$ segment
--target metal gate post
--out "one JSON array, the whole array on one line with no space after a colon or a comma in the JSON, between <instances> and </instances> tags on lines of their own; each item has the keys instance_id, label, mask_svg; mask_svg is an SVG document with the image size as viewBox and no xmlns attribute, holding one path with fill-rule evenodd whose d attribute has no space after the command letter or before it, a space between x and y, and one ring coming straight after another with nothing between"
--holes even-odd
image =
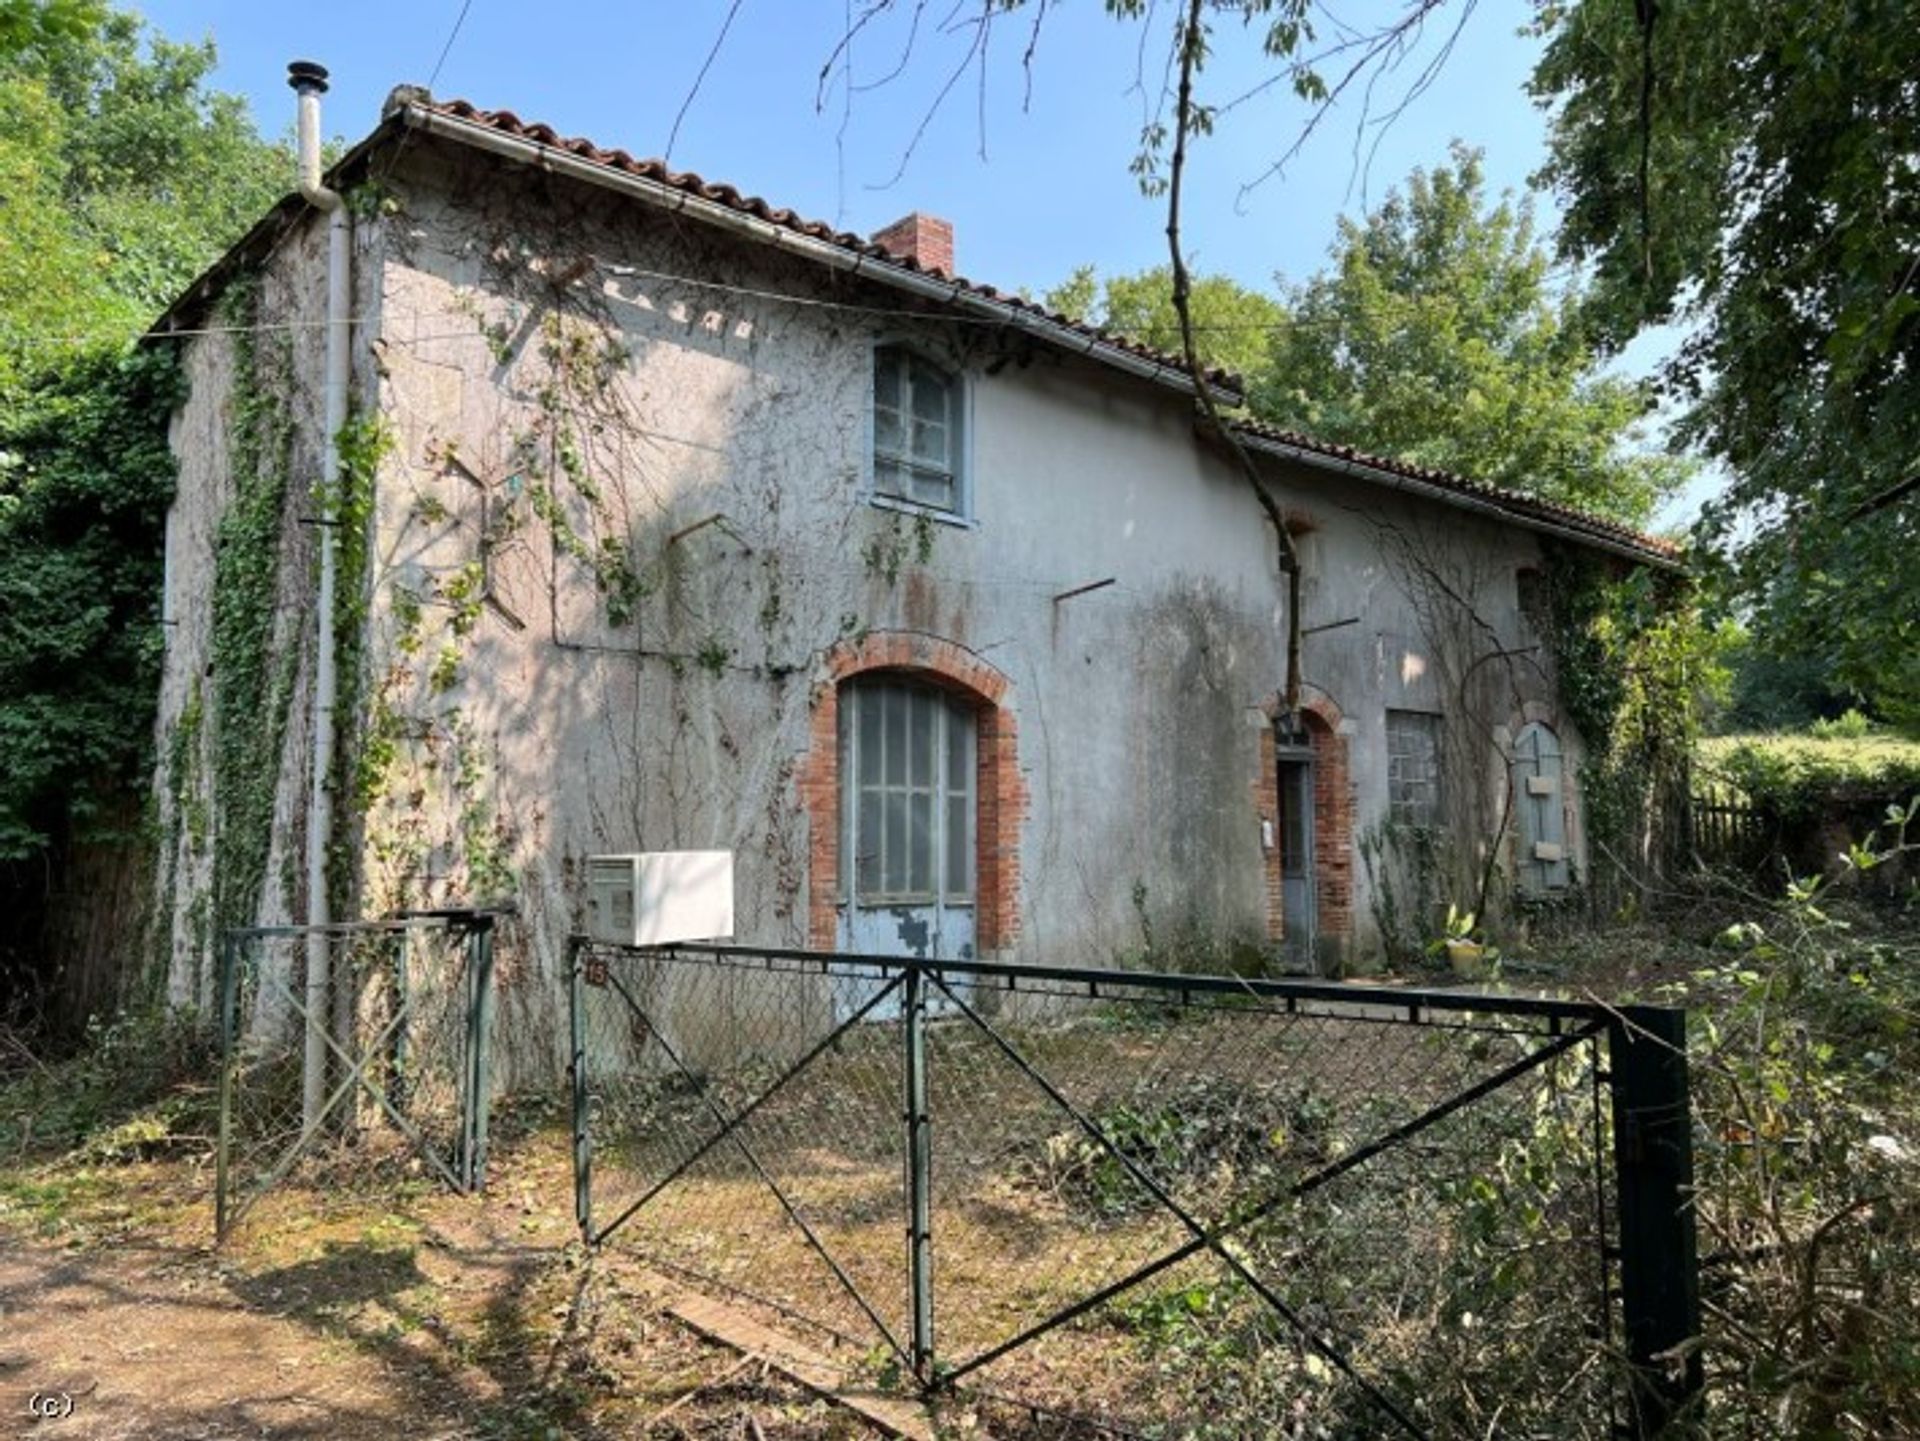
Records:
<instances>
[{"instance_id":1,"label":"metal gate post","mask_svg":"<svg viewBox=\"0 0 1920 1441\"><path fill-rule=\"evenodd\" d=\"M923 1386L934 1381L931 1207L931 1140L927 1101L925 1031L927 1005L925 976L919 962L908 960L904 976L903 1014L909 1203L909 1267L912 1314L911 1355L913 1371Z\"/></svg>"},{"instance_id":2,"label":"metal gate post","mask_svg":"<svg viewBox=\"0 0 1920 1441\"><path fill-rule=\"evenodd\" d=\"M216 1244L225 1240L228 1226L234 1073L233 1055L237 1039L237 941L232 935L223 933L219 949L219 1014L220 1058L218 1136L216 1152Z\"/></svg>"},{"instance_id":3,"label":"metal gate post","mask_svg":"<svg viewBox=\"0 0 1920 1441\"><path fill-rule=\"evenodd\" d=\"M484 1189L491 1097L491 1036L494 1014L493 957L494 917L482 915L471 918L467 935L468 967L471 989L468 1021L469 1063L464 1147L460 1172L464 1189L470 1192Z\"/></svg>"},{"instance_id":4,"label":"metal gate post","mask_svg":"<svg viewBox=\"0 0 1920 1441\"><path fill-rule=\"evenodd\" d=\"M568 941L569 1002L571 1043L569 1074L571 1094L575 1215L583 1243L592 1243L591 1164L585 1012L583 938L573 934Z\"/></svg>"},{"instance_id":5,"label":"metal gate post","mask_svg":"<svg viewBox=\"0 0 1920 1441\"><path fill-rule=\"evenodd\" d=\"M392 996L396 1015L402 1017L391 1042L389 1053L388 1095L395 1109L404 1112L407 1108L410 1090L408 1068L411 1062L410 1049L410 1035L413 1018L410 1011L411 930L402 929L397 939L392 980Z\"/></svg>"},{"instance_id":6,"label":"metal gate post","mask_svg":"<svg viewBox=\"0 0 1920 1441\"><path fill-rule=\"evenodd\" d=\"M1654 1437L1693 1403L1703 1387L1703 1363L1697 1343L1701 1330L1684 1010L1664 1007L1626 1006L1617 1011L1608 1029L1608 1067L1611 1086L1620 1248L1620 1284L1625 1338L1631 1368L1628 1427L1633 1438Z\"/></svg>"}]
</instances>

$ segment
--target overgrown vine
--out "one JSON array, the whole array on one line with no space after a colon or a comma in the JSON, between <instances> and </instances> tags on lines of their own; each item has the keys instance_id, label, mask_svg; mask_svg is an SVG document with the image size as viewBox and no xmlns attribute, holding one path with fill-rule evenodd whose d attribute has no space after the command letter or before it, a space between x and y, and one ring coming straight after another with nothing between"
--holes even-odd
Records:
<instances>
[{"instance_id":1,"label":"overgrown vine","mask_svg":"<svg viewBox=\"0 0 1920 1441\"><path fill-rule=\"evenodd\" d=\"M333 615L328 619L334 630L337 679L334 722L338 739L335 774L329 780L337 796L359 797L364 768L359 754L370 741L361 720L366 689L366 637L370 598L371 531L378 469L394 443L393 432L378 414L352 414L334 438L340 466L336 492L323 497L334 530L336 575ZM329 838L328 882L335 915L349 915L357 868L351 862L360 837L363 808L352 805L336 808L334 835Z\"/></svg>"},{"instance_id":2,"label":"overgrown vine","mask_svg":"<svg viewBox=\"0 0 1920 1441\"><path fill-rule=\"evenodd\" d=\"M211 924L217 928L250 923L257 914L266 876L283 742L298 662L297 646L274 647L282 558L283 519L294 428L288 404L292 361L285 336L259 328L259 283L251 281L233 285L221 302L221 323L235 328L234 370L229 417L229 454L235 494L218 525L212 609L212 703L214 846Z\"/></svg>"},{"instance_id":3,"label":"overgrown vine","mask_svg":"<svg viewBox=\"0 0 1920 1441\"><path fill-rule=\"evenodd\" d=\"M1621 575L1619 565L1589 551L1553 546L1543 572L1543 637L1552 653L1561 702L1586 748L1580 778L1593 868L1608 866L1639 884L1672 858L1699 731L1699 694L1708 683L1713 643L1687 578L1640 567Z\"/></svg>"}]
</instances>

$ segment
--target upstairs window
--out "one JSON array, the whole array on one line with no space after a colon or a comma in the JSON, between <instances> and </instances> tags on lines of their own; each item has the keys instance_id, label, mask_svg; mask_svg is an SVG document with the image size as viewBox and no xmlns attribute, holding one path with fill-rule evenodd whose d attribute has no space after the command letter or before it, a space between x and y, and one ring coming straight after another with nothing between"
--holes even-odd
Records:
<instances>
[{"instance_id":1,"label":"upstairs window","mask_svg":"<svg viewBox=\"0 0 1920 1441\"><path fill-rule=\"evenodd\" d=\"M881 346L874 351L873 412L873 494L959 515L964 511L962 475L962 388L960 378L909 350L896 346Z\"/></svg>"},{"instance_id":2,"label":"upstairs window","mask_svg":"<svg viewBox=\"0 0 1920 1441\"><path fill-rule=\"evenodd\" d=\"M1389 820L1392 825L1413 828L1436 828L1442 823L1441 729L1442 718L1437 714L1389 709L1386 715L1388 762Z\"/></svg>"}]
</instances>

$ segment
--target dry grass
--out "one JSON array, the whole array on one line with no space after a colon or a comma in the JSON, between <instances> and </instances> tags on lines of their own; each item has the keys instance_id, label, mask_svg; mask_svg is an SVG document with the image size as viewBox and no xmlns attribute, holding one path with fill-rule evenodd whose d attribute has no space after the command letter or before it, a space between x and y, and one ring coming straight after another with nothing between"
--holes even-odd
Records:
<instances>
[{"instance_id":1,"label":"dry grass","mask_svg":"<svg viewBox=\"0 0 1920 1441\"><path fill-rule=\"evenodd\" d=\"M1577 1058L1484 1101L1237 1236L1233 1252L1405 1407L1448 1418L1491 1413L1501 1359L1557 1344L1560 1380L1577 1373L1599 1305L1592 1175L1570 1151L1553 1186L1501 1173L1511 1147L1535 1144L1543 1116L1563 1118L1556 1138L1590 1125ZM1502 1066L1532 1044L1513 1038L1229 1009L1127 1021L1102 1012L1008 1027L1017 1045L1083 1115L1096 1119L1189 1214L1211 1226L1258 1196L1272 1195ZM820 1058L727 1139L707 1149L616 1230L608 1244L835 1336L850 1381L893 1377L908 1336L906 1191L896 1056L878 1030ZM1188 1242L1187 1226L978 1031L951 1021L930 1031L936 1355L957 1368ZM1219 1258L1202 1253L1126 1289L970 1375L965 1383L1042 1408L1168 1435L1316 1434L1324 1426L1377 1427L1383 1418ZM774 1079L768 1067L747 1079L644 1076L600 1088L595 1222L603 1228L719 1131L711 1109L732 1114ZM1597 1364L1561 1397L1566 1415L1591 1414L1610 1377ZM1481 1204L1487 1245L1477 1252L1459 1230L1463 1214ZM1471 1185L1489 1176L1509 1195L1482 1205ZM1603 1433L1605 1403L1585 1420ZM1430 1375L1441 1357L1460 1374ZM1489 1282L1505 1257L1510 1281Z\"/></svg>"}]
</instances>

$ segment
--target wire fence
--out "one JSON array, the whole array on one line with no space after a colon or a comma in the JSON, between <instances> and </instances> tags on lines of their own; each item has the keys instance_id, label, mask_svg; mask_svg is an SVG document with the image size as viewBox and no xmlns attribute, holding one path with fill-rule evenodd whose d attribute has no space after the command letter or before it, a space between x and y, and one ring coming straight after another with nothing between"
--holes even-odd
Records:
<instances>
[{"instance_id":1,"label":"wire fence","mask_svg":"<svg viewBox=\"0 0 1920 1441\"><path fill-rule=\"evenodd\" d=\"M326 1196L390 1184L396 1175L418 1175L457 1191L478 1190L484 1176L489 1108L493 916L476 912L453 912L333 926L244 928L227 932L221 949L220 1112L216 1159L216 1240L223 1241L276 1189L302 1192L304 1210ZM309 989L309 970L324 965L320 987Z\"/></svg>"},{"instance_id":2,"label":"wire fence","mask_svg":"<svg viewBox=\"0 0 1920 1441\"><path fill-rule=\"evenodd\" d=\"M1649 1283L1691 1268L1691 1224L1679 1202L1686 1158L1685 1078L1672 1011L1609 1012L1576 1003L1144 973L1102 973L692 946L647 950L576 942L573 993L576 1207L587 1240L636 1248L656 1268L834 1341L850 1383L898 1384L1125 1435L1602 1435L1650 1429L1686 1399L1698 1369L1654 1359L1690 1333L1689 1292L1650 1294Z\"/></svg>"}]
</instances>

